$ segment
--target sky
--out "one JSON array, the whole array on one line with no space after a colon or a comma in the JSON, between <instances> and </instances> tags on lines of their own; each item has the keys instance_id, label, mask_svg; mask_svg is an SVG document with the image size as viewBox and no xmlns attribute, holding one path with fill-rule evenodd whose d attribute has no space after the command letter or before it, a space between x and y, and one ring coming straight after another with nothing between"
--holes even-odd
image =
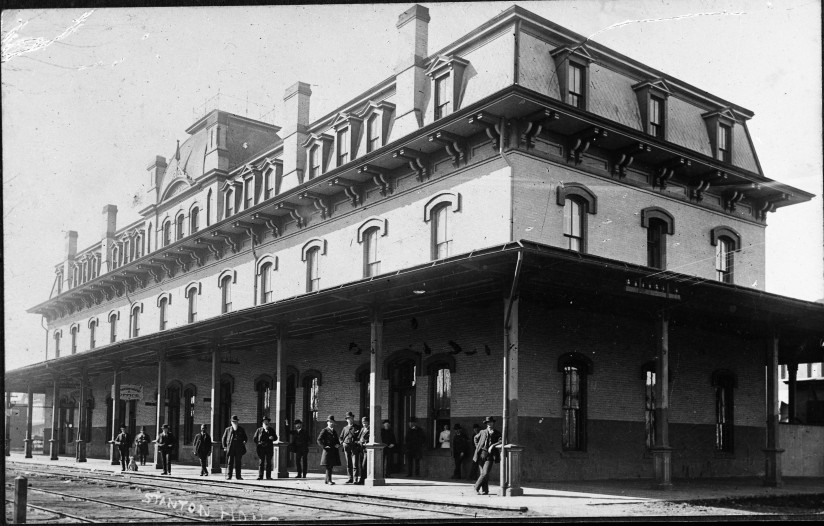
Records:
<instances>
[{"instance_id":1,"label":"sky","mask_svg":"<svg viewBox=\"0 0 824 526\"><path fill-rule=\"evenodd\" d=\"M118 228L139 219L138 211L148 205L148 165L157 155L172 158L177 140L186 140L185 130L219 98L221 109L279 124L284 90L299 80L312 84L311 119L316 119L393 74L397 16L413 4L391 4L30 10L2 12L2 137L5 369L11 369L43 360L47 338L39 317L25 310L48 299L54 280L54 268L65 256L65 231L77 230L79 251L101 239L103 206L110 203L118 206ZM811 301L824 298L822 236L821 2L801 0L768 1L650 0L586 1L516 2L520 6L632 58L756 113L748 124L765 176L817 195L811 202L780 209L767 217L766 291ZM421 3L430 9L429 54L434 53L515 3L511 2Z\"/></svg>"}]
</instances>

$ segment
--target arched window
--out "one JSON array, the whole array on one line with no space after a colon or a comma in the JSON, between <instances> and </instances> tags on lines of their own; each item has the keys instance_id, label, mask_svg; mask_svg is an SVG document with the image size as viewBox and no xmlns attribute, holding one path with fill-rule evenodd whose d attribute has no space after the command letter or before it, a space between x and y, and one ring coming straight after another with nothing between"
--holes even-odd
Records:
<instances>
[{"instance_id":1,"label":"arched window","mask_svg":"<svg viewBox=\"0 0 824 526\"><path fill-rule=\"evenodd\" d=\"M264 416L270 417L271 398L273 394L273 386L274 386L272 378L267 375L262 375L256 380L254 385L257 397L257 401L256 422L259 424L262 420Z\"/></svg>"},{"instance_id":2,"label":"arched window","mask_svg":"<svg viewBox=\"0 0 824 526\"><path fill-rule=\"evenodd\" d=\"M55 353L54 357L56 358L60 357L60 348L62 333L59 331L55 331L54 336L53 334L54 344Z\"/></svg>"},{"instance_id":3,"label":"arched window","mask_svg":"<svg viewBox=\"0 0 824 526\"><path fill-rule=\"evenodd\" d=\"M585 211L585 206L578 197L567 197L564 202L564 227L563 234L565 238L565 248L578 252L585 252L585 226L586 222Z\"/></svg>"},{"instance_id":4,"label":"arched window","mask_svg":"<svg viewBox=\"0 0 824 526\"><path fill-rule=\"evenodd\" d=\"M319 290L319 283L320 279L319 272L320 247L313 247L307 251L306 256L307 274L307 292L310 292Z\"/></svg>"},{"instance_id":5,"label":"arched window","mask_svg":"<svg viewBox=\"0 0 824 526\"><path fill-rule=\"evenodd\" d=\"M163 245L166 246L170 245L172 241L171 234L171 223L167 220L163 225L162 229L162 233Z\"/></svg>"},{"instance_id":6,"label":"arched window","mask_svg":"<svg viewBox=\"0 0 824 526\"><path fill-rule=\"evenodd\" d=\"M711 244L715 246L715 258L716 280L723 283L734 283L734 254L741 249L740 235L734 230L728 227L715 227L711 231Z\"/></svg>"},{"instance_id":7,"label":"arched window","mask_svg":"<svg viewBox=\"0 0 824 526\"><path fill-rule=\"evenodd\" d=\"M578 353L566 353L559 358L558 369L563 375L562 386L562 446L564 450L586 451L586 429L587 425L586 408L587 396L586 381L587 377L592 371L592 361Z\"/></svg>"},{"instance_id":8,"label":"arched window","mask_svg":"<svg viewBox=\"0 0 824 526\"><path fill-rule=\"evenodd\" d=\"M234 189L228 189L225 194L225 217L230 217L234 212Z\"/></svg>"},{"instance_id":9,"label":"arched window","mask_svg":"<svg viewBox=\"0 0 824 526\"><path fill-rule=\"evenodd\" d=\"M674 219L672 215L662 208L656 207L649 207L641 210L641 222L643 227L647 229L647 266L662 270L666 270L666 250L667 244L665 236L674 234Z\"/></svg>"},{"instance_id":10,"label":"arched window","mask_svg":"<svg viewBox=\"0 0 824 526\"><path fill-rule=\"evenodd\" d=\"M260 270L260 292L261 296L260 299L261 304L272 302L272 273L273 263L265 263Z\"/></svg>"},{"instance_id":11,"label":"arched window","mask_svg":"<svg viewBox=\"0 0 824 526\"><path fill-rule=\"evenodd\" d=\"M303 381L304 415L303 419L304 425L307 430L310 437L316 437L318 432L317 426L318 412L319 388L321 384L319 375L309 373L303 377Z\"/></svg>"},{"instance_id":12,"label":"arched window","mask_svg":"<svg viewBox=\"0 0 824 526\"><path fill-rule=\"evenodd\" d=\"M449 227L449 212L451 208L450 204L446 203L438 206L432 211L432 231L431 235L432 243L432 260L442 259L450 256L451 252L452 238L451 230Z\"/></svg>"},{"instance_id":13,"label":"arched window","mask_svg":"<svg viewBox=\"0 0 824 526\"><path fill-rule=\"evenodd\" d=\"M446 425L451 430L451 377L450 364L443 362L431 364L428 370L430 378L432 409L432 445L436 448L440 447L438 439L441 432Z\"/></svg>"},{"instance_id":14,"label":"arched window","mask_svg":"<svg viewBox=\"0 0 824 526\"><path fill-rule=\"evenodd\" d=\"M120 252L119 247L115 244L111 252L111 268L114 269L118 267L119 265L119 258Z\"/></svg>"},{"instance_id":15,"label":"arched window","mask_svg":"<svg viewBox=\"0 0 824 526\"><path fill-rule=\"evenodd\" d=\"M379 227L372 227L365 231L363 236L364 262L364 277L372 277L380 274L380 260L378 256L378 240L380 231Z\"/></svg>"},{"instance_id":16,"label":"arched window","mask_svg":"<svg viewBox=\"0 0 824 526\"><path fill-rule=\"evenodd\" d=\"M220 282L220 288L222 289L221 312L224 313L228 313L232 311L232 275L227 275L222 278Z\"/></svg>"},{"instance_id":17,"label":"arched window","mask_svg":"<svg viewBox=\"0 0 824 526\"><path fill-rule=\"evenodd\" d=\"M181 240L184 236L184 215L180 214L176 219L175 230L175 241Z\"/></svg>"},{"instance_id":18,"label":"arched window","mask_svg":"<svg viewBox=\"0 0 824 526\"><path fill-rule=\"evenodd\" d=\"M192 385L188 385L184 390L184 433L183 438L185 444L190 444L193 442L194 434L194 417L196 401L196 388Z\"/></svg>"},{"instance_id":19,"label":"arched window","mask_svg":"<svg viewBox=\"0 0 824 526\"><path fill-rule=\"evenodd\" d=\"M110 330L110 343L115 343L117 339L117 325L118 317L116 313L112 313L109 318Z\"/></svg>"},{"instance_id":20,"label":"arched window","mask_svg":"<svg viewBox=\"0 0 824 526\"><path fill-rule=\"evenodd\" d=\"M96 319L89 322L90 340L90 350L96 348L96 331L98 323Z\"/></svg>"},{"instance_id":21,"label":"arched window","mask_svg":"<svg viewBox=\"0 0 824 526\"><path fill-rule=\"evenodd\" d=\"M132 308L131 315L131 337L138 337L140 329L140 314L142 310L142 305L136 305Z\"/></svg>"},{"instance_id":22,"label":"arched window","mask_svg":"<svg viewBox=\"0 0 824 526\"><path fill-rule=\"evenodd\" d=\"M712 375L712 385L715 390L716 432L716 450L720 452L730 453L734 452L734 439L733 435L734 425L734 388L737 387L736 377L732 372L725 370L717 370Z\"/></svg>"},{"instance_id":23,"label":"arched window","mask_svg":"<svg viewBox=\"0 0 824 526\"><path fill-rule=\"evenodd\" d=\"M187 289L188 305L188 323L193 323L197 321L197 313L198 309L197 304L197 297L199 294L199 289L197 286L193 286Z\"/></svg>"},{"instance_id":24,"label":"arched window","mask_svg":"<svg viewBox=\"0 0 824 526\"><path fill-rule=\"evenodd\" d=\"M190 212L190 233L193 234L199 231L199 211L198 207L193 207Z\"/></svg>"},{"instance_id":25,"label":"arched window","mask_svg":"<svg viewBox=\"0 0 824 526\"><path fill-rule=\"evenodd\" d=\"M655 362L647 362L642 368L642 372L644 380L645 403L644 407L645 423L645 442L648 449L653 448L656 444L655 408L656 374Z\"/></svg>"},{"instance_id":26,"label":"arched window","mask_svg":"<svg viewBox=\"0 0 824 526\"><path fill-rule=\"evenodd\" d=\"M165 297L160 299L159 304L159 330L161 331L165 330L168 326L168 298Z\"/></svg>"},{"instance_id":27,"label":"arched window","mask_svg":"<svg viewBox=\"0 0 824 526\"><path fill-rule=\"evenodd\" d=\"M76 354L77 350L77 339L79 327L75 325L75 326L71 327L70 331L71 337L71 354Z\"/></svg>"}]
</instances>

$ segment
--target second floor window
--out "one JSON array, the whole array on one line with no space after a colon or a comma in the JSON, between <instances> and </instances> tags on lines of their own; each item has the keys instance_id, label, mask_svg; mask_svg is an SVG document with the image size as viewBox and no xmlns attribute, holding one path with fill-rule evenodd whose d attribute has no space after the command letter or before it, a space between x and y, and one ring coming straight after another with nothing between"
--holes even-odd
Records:
<instances>
[{"instance_id":1,"label":"second floor window","mask_svg":"<svg viewBox=\"0 0 824 526\"><path fill-rule=\"evenodd\" d=\"M649 107L649 132L651 136L664 139L664 101L658 97L650 96Z\"/></svg>"},{"instance_id":2,"label":"second floor window","mask_svg":"<svg viewBox=\"0 0 824 526\"><path fill-rule=\"evenodd\" d=\"M227 313L232 311L232 293L231 289L232 285L232 276L226 276L221 280L222 298L222 313Z\"/></svg>"},{"instance_id":3,"label":"second floor window","mask_svg":"<svg viewBox=\"0 0 824 526\"><path fill-rule=\"evenodd\" d=\"M314 178L321 174L321 169L320 148L317 144L310 149L309 155L310 173L310 178Z\"/></svg>"},{"instance_id":4,"label":"second floor window","mask_svg":"<svg viewBox=\"0 0 824 526\"><path fill-rule=\"evenodd\" d=\"M199 210L196 206L190 212L190 232L193 234L199 231Z\"/></svg>"},{"instance_id":5,"label":"second floor window","mask_svg":"<svg viewBox=\"0 0 824 526\"><path fill-rule=\"evenodd\" d=\"M576 64L568 64L568 78L567 103L578 108L584 109L585 107L584 77L585 79L584 68Z\"/></svg>"},{"instance_id":6,"label":"second floor window","mask_svg":"<svg viewBox=\"0 0 824 526\"><path fill-rule=\"evenodd\" d=\"M378 257L378 246L379 230L376 226L367 230L364 234L364 277L370 277L378 275L380 272L380 261Z\"/></svg>"},{"instance_id":7,"label":"second floor window","mask_svg":"<svg viewBox=\"0 0 824 526\"><path fill-rule=\"evenodd\" d=\"M319 274L319 262L320 250L317 246L308 251L306 255L307 273L307 292L310 292L319 290L319 283L320 279Z\"/></svg>"},{"instance_id":8,"label":"second floor window","mask_svg":"<svg viewBox=\"0 0 824 526\"><path fill-rule=\"evenodd\" d=\"M731 162L731 128L724 124L718 124L717 149L717 159L724 162Z\"/></svg>"},{"instance_id":9,"label":"second floor window","mask_svg":"<svg viewBox=\"0 0 824 526\"><path fill-rule=\"evenodd\" d=\"M116 342L117 338L117 317L114 313L109 319L110 329L110 343Z\"/></svg>"},{"instance_id":10,"label":"second floor window","mask_svg":"<svg viewBox=\"0 0 824 526\"><path fill-rule=\"evenodd\" d=\"M337 147L338 161L337 165L341 166L349 161L350 148L349 141L349 129L347 128L337 132Z\"/></svg>"},{"instance_id":11,"label":"second floor window","mask_svg":"<svg viewBox=\"0 0 824 526\"><path fill-rule=\"evenodd\" d=\"M261 297L260 300L262 304L264 304L272 301L272 280L271 273L273 266L271 263L266 263L261 267L260 276Z\"/></svg>"},{"instance_id":12,"label":"second floor window","mask_svg":"<svg viewBox=\"0 0 824 526\"><path fill-rule=\"evenodd\" d=\"M648 257L647 262L647 266L658 269L665 270L666 238L667 226L665 222L659 219L650 219L647 231L647 251Z\"/></svg>"},{"instance_id":13,"label":"second floor window","mask_svg":"<svg viewBox=\"0 0 824 526\"><path fill-rule=\"evenodd\" d=\"M71 330L71 352L72 354L76 354L77 350L77 343L78 327L72 327Z\"/></svg>"},{"instance_id":14,"label":"second floor window","mask_svg":"<svg viewBox=\"0 0 824 526\"><path fill-rule=\"evenodd\" d=\"M90 339L90 349L94 349L96 346L96 335L97 321L93 321L89 323Z\"/></svg>"},{"instance_id":15,"label":"second floor window","mask_svg":"<svg viewBox=\"0 0 824 526\"><path fill-rule=\"evenodd\" d=\"M435 120L445 117L451 113L451 98L449 91L450 79L448 74L439 78L435 79L434 93L435 97Z\"/></svg>"},{"instance_id":16,"label":"second floor window","mask_svg":"<svg viewBox=\"0 0 824 526\"><path fill-rule=\"evenodd\" d=\"M371 152L380 148L380 116L376 114L370 117L367 123L367 152Z\"/></svg>"},{"instance_id":17,"label":"second floor window","mask_svg":"<svg viewBox=\"0 0 824 526\"><path fill-rule=\"evenodd\" d=\"M132 311L132 315L131 319L132 323L132 337L136 337L139 336L140 324L139 318L140 316L140 307L135 307Z\"/></svg>"},{"instance_id":18,"label":"second floor window","mask_svg":"<svg viewBox=\"0 0 824 526\"><path fill-rule=\"evenodd\" d=\"M197 321L197 297L198 291L196 287L191 287L188 292L188 322L193 323Z\"/></svg>"},{"instance_id":19,"label":"second floor window","mask_svg":"<svg viewBox=\"0 0 824 526\"><path fill-rule=\"evenodd\" d=\"M159 313L159 330L165 330L168 325L168 299L164 297L160 300Z\"/></svg>"},{"instance_id":20,"label":"second floor window","mask_svg":"<svg viewBox=\"0 0 824 526\"><path fill-rule=\"evenodd\" d=\"M432 213L432 260L450 257L452 241L451 230L449 227L449 212L452 207L448 204L437 207Z\"/></svg>"},{"instance_id":21,"label":"second floor window","mask_svg":"<svg viewBox=\"0 0 824 526\"><path fill-rule=\"evenodd\" d=\"M723 283L733 283L734 258L733 241L726 237L719 237L716 246L715 264L716 268L716 280Z\"/></svg>"},{"instance_id":22,"label":"second floor window","mask_svg":"<svg viewBox=\"0 0 824 526\"><path fill-rule=\"evenodd\" d=\"M584 234L585 208L579 200L574 198L566 198L564 202L564 228L563 233L566 240L566 248L578 252L584 252Z\"/></svg>"},{"instance_id":23,"label":"second floor window","mask_svg":"<svg viewBox=\"0 0 824 526\"><path fill-rule=\"evenodd\" d=\"M175 231L175 240L181 240L184 236L184 217L182 214L176 218Z\"/></svg>"},{"instance_id":24,"label":"second floor window","mask_svg":"<svg viewBox=\"0 0 824 526\"><path fill-rule=\"evenodd\" d=\"M54 346L55 350L55 358L59 357L60 356L60 352L61 336L60 332L55 332L53 337L55 342Z\"/></svg>"}]
</instances>

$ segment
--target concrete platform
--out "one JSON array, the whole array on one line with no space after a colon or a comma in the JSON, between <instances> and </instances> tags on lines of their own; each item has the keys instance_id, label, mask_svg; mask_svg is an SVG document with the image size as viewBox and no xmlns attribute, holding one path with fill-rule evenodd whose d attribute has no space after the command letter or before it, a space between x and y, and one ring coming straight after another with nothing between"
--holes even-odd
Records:
<instances>
[{"instance_id":1,"label":"concrete platform","mask_svg":"<svg viewBox=\"0 0 824 526\"><path fill-rule=\"evenodd\" d=\"M676 479L669 490L655 489L650 479L621 480L573 481L545 483L530 483L524 487L524 495L517 497L501 497L497 495L498 486L490 484L490 495L484 496L476 495L471 481L426 480L419 478L388 478L386 486L376 487L345 485L347 479L344 468L337 467L333 479L337 485L331 486L323 484L324 475L310 472L305 480L293 478L257 482L257 470L244 470L242 481L226 481L223 474L199 477L200 466L173 465L173 477L163 477L172 489L174 479L222 481L228 484L248 486L250 490L257 486L275 486L299 488L320 493L362 495L413 502L433 502L475 506L481 509L507 510L515 513L526 511L529 516L559 517L599 517L632 515L656 503L685 503L732 498L824 494L824 478L787 478L781 487L765 487L759 478L703 479ZM22 452L14 452L6 461L44 465L69 466L96 472L120 473L119 466L113 466L106 460L90 459L85 463L78 463L70 456L53 462L46 455L37 455L31 459L25 459ZM148 465L139 469L138 473L161 477L160 470Z\"/></svg>"}]
</instances>

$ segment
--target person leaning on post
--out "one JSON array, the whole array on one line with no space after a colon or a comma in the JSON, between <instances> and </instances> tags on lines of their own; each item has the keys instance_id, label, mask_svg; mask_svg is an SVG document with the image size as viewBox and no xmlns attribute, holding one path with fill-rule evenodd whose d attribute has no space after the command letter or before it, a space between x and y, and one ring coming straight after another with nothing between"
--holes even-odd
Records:
<instances>
[{"instance_id":1,"label":"person leaning on post","mask_svg":"<svg viewBox=\"0 0 824 526\"><path fill-rule=\"evenodd\" d=\"M203 423L200 428L200 433L195 436L193 443L193 454L200 460L201 470L200 476L208 476L207 460L212 450L212 440L210 435L206 431L207 427Z\"/></svg>"},{"instance_id":2,"label":"person leaning on post","mask_svg":"<svg viewBox=\"0 0 824 526\"><path fill-rule=\"evenodd\" d=\"M334 416L329 415L327 419L327 427L322 430L317 439L317 443L322 449L320 465L325 467L325 484L335 484L332 480L333 467L341 465L339 450L340 446L340 440L337 432L334 428L335 422Z\"/></svg>"},{"instance_id":3,"label":"person leaning on post","mask_svg":"<svg viewBox=\"0 0 824 526\"><path fill-rule=\"evenodd\" d=\"M161 458L163 471L161 475L171 475L171 461L170 456L177 443L176 437L170 432L168 424L163 424L161 433L158 437L156 443Z\"/></svg>"},{"instance_id":4,"label":"person leaning on post","mask_svg":"<svg viewBox=\"0 0 824 526\"><path fill-rule=\"evenodd\" d=\"M488 485L489 476L493 463L500 461L500 450L502 443L502 436L500 432L494 428L495 420L491 415L484 420L486 428L479 433L476 437L476 449L472 460L479 466L480 474L474 486L477 493L483 495L487 495L489 490Z\"/></svg>"},{"instance_id":5,"label":"person leaning on post","mask_svg":"<svg viewBox=\"0 0 824 526\"><path fill-rule=\"evenodd\" d=\"M297 473L296 478L306 478L309 447L311 440L308 431L304 428L300 419L296 419L294 422L295 429L291 431L291 439L290 446L295 455Z\"/></svg>"},{"instance_id":6,"label":"person leaning on post","mask_svg":"<svg viewBox=\"0 0 824 526\"><path fill-rule=\"evenodd\" d=\"M125 424L121 424L120 429L120 433L114 438L114 443L118 450L122 472L126 472L129 462L129 450L132 442L131 438L127 432Z\"/></svg>"},{"instance_id":7,"label":"person leaning on post","mask_svg":"<svg viewBox=\"0 0 824 526\"><path fill-rule=\"evenodd\" d=\"M278 441L278 437L275 431L269 424L271 420L268 416L264 416L262 420L262 426L256 430L252 440L256 445L257 454L259 459L259 471L257 480L262 480L265 472L266 479L271 481L272 465L272 461L274 453L274 444Z\"/></svg>"},{"instance_id":8,"label":"person leaning on post","mask_svg":"<svg viewBox=\"0 0 824 526\"><path fill-rule=\"evenodd\" d=\"M222 439L221 444L227 455L227 474L226 479L231 481L233 469L237 480L243 480L241 476L241 465L242 457L246 452L246 443L248 439L247 435L243 427L239 426L239 419L237 415L233 415L231 419L231 425L225 429Z\"/></svg>"},{"instance_id":9,"label":"person leaning on post","mask_svg":"<svg viewBox=\"0 0 824 526\"><path fill-rule=\"evenodd\" d=\"M365 416L361 418L361 426L358 438L358 443L360 447L361 464L360 465L360 476L355 484L360 485L364 485L367 474L367 461L366 446L369 442L370 438L370 433L369 418Z\"/></svg>"}]
</instances>

